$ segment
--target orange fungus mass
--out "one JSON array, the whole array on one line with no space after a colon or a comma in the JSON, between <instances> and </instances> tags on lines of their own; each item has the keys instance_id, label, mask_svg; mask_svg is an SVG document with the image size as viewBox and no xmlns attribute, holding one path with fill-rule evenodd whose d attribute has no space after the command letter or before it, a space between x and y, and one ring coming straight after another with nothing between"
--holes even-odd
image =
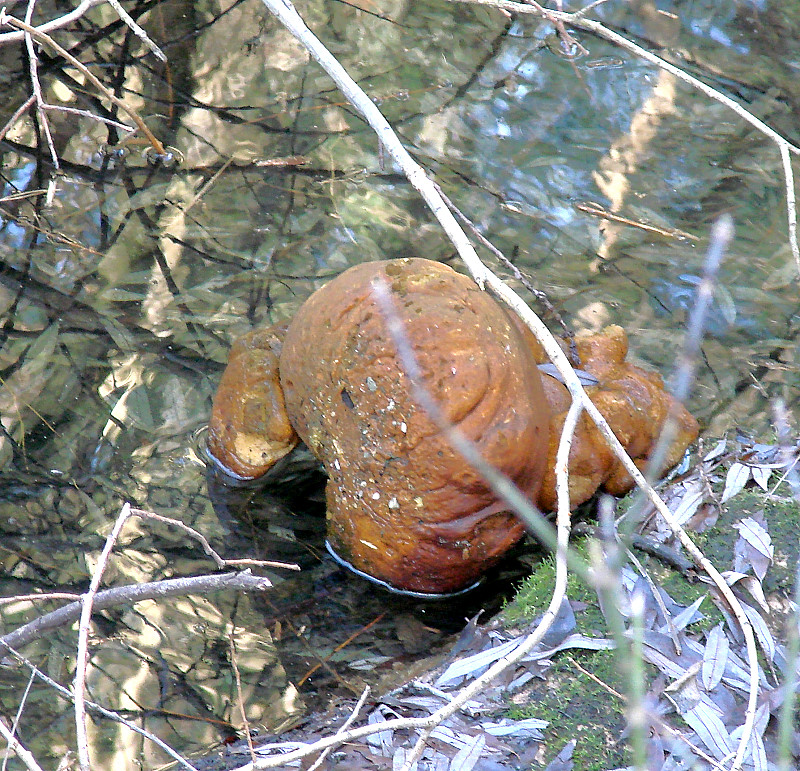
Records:
<instances>
[{"instance_id":1,"label":"orange fungus mass","mask_svg":"<svg viewBox=\"0 0 800 771\"><path fill-rule=\"evenodd\" d=\"M396 590L423 594L451 593L467 587L523 536L524 526L444 438L435 423L410 395L410 384L372 292L372 279L381 274L393 292L397 311L420 368L426 389L485 459L509 477L539 507L552 510L555 502L553 461L569 398L563 384L538 372L546 357L528 329L468 278L439 263L421 259L404 259L355 265L312 295L290 323L253 331L235 342L215 397L209 428L209 454L225 472L239 479L257 479L302 440L323 464L327 475L328 546L342 563ZM694 419L665 392L661 378L625 362L627 340L621 327L609 327L600 334L577 338L582 367L600 381L587 391L638 465L644 463L671 408L678 417L679 430L667 460L674 464L698 432ZM573 506L588 499L600 487L619 495L633 484L594 426L585 418L577 430L570 457L570 495Z\"/></svg>"}]
</instances>

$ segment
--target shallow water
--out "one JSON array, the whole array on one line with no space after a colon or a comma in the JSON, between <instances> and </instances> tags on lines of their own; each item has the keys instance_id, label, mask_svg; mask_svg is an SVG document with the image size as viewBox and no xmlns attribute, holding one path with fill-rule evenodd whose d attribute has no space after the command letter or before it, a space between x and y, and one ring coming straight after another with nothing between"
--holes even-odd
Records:
<instances>
[{"instance_id":1,"label":"shallow water","mask_svg":"<svg viewBox=\"0 0 800 771\"><path fill-rule=\"evenodd\" d=\"M467 606L436 608L388 598L337 568L323 552L318 488L295 489L293 497L270 501L262 490L209 495L201 436L230 341L256 324L286 318L325 279L360 261L412 255L455 261L451 247L408 182L381 159L374 137L317 67L256 3L173 2L129 8L169 57L168 68L146 54L105 5L78 29L57 34L60 42L107 79L182 160L175 168L148 166L141 137L121 141L115 129L65 112L49 114L61 171L52 203L43 194L54 171L45 145L29 118L15 125L2 144L4 197L0 204L0 471L1 594L85 590L107 534L124 500L198 528L225 557L257 556L300 562L302 574L268 571L277 587L263 596L208 596L146 603L97 615L90 680L91 696L157 733L183 752L205 751L242 724L232 658L239 672L249 722L273 730L330 694L344 693L429 651L476 608L493 605L530 556L524 553ZM634 355L670 376L700 274L710 225L722 211L733 213L738 233L721 271L691 405L710 438L737 429L766 437L772 432L770 399L782 395L797 410L798 279L788 244L784 182L778 148L728 109L597 37L576 34L589 53L574 59L564 56L549 24L464 5L385 3L362 12L346 4L313 2L300 8L309 23L380 106L412 152L479 228L545 291L575 329L620 323L628 330ZM597 18L731 95L796 144L800 102L800 14L777 3L667 3L658 12L649 4L611 2L596 8ZM136 520L124 530L104 579L107 586L211 571L213 566L183 532ZM74 744L71 711L38 685L27 695L19 735L43 763L52 763ZM104 769L156 764L165 756L125 730L93 724L92 755ZM43 53L39 73L48 100L92 111L106 110L76 71ZM55 680L72 681L76 632L62 628L24 651ZM27 96L26 65L16 45L3 47L4 122ZM28 676L19 669L0 672L0 702L6 715L16 712ZM0 607L5 631L58 603L17 601ZM603 219L586 211L591 204L649 229ZM54 15L48 4L40 4L41 19Z\"/></svg>"}]
</instances>

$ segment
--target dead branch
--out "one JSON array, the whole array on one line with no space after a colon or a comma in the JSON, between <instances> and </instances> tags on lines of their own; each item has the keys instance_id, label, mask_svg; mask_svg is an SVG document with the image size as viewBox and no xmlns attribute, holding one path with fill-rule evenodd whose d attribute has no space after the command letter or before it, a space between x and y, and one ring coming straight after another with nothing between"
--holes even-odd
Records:
<instances>
[{"instance_id":1,"label":"dead branch","mask_svg":"<svg viewBox=\"0 0 800 771\"><path fill-rule=\"evenodd\" d=\"M255 592L262 591L273 586L267 577L253 575L246 570L241 572L231 572L221 574L169 579L117 587L97 592L93 604L94 610L99 611L121 605L129 605L147 600L156 600L179 596L208 594L217 590ZM50 630L72 623L80 618L82 602L77 601L42 616L1 637L0 644L17 649L21 648L40 638Z\"/></svg>"},{"instance_id":2,"label":"dead branch","mask_svg":"<svg viewBox=\"0 0 800 771\"><path fill-rule=\"evenodd\" d=\"M75 67L111 102L129 116L144 135L159 156L166 156L166 150L158 138L152 133L138 113L127 105L104 86L96 76L82 63L45 33L36 28L14 17L8 15L3 7L0 11L0 27L7 25L20 30L40 43L48 46Z\"/></svg>"},{"instance_id":3,"label":"dead branch","mask_svg":"<svg viewBox=\"0 0 800 771\"><path fill-rule=\"evenodd\" d=\"M43 771L30 751L25 748L15 735L13 731L7 727L4 718L0 718L0 733L6 740L8 749L14 753L30 771Z\"/></svg>"},{"instance_id":4,"label":"dead branch","mask_svg":"<svg viewBox=\"0 0 800 771\"><path fill-rule=\"evenodd\" d=\"M270 10L322 66L347 98L376 132L381 144L420 193L454 245L480 287L487 287L517 313L535 335L562 376L573 401L579 403L591 417L615 454L638 486L646 495L694 560L707 574L729 604L743 632L747 647L750 676L749 700L745 720L732 771L741 767L754 722L758 685L757 652L752 626L739 601L718 571L698 548L651 485L630 458L597 408L588 397L578 377L557 342L543 323L514 292L480 261L473 247L422 168L411 157L379 110L333 56L308 28L289 0L262 0ZM742 108L727 97L696 80L699 89L744 112ZM749 122L758 122L768 136L789 146L787 141L748 112ZM513 10L538 13L536 7L514 4ZM603 26L577 16L577 20L592 30ZM624 38L614 33L613 40L619 39L630 45ZM670 71L679 69L662 62ZM691 77L681 71L682 80ZM646 52L653 59L659 58Z\"/></svg>"},{"instance_id":5,"label":"dead branch","mask_svg":"<svg viewBox=\"0 0 800 771\"><path fill-rule=\"evenodd\" d=\"M39 32L46 33L66 27L84 15L92 8L105 2L105 0L83 0L80 4L70 12L50 21L36 27ZM21 32L0 33L0 46L11 43L23 40L25 33Z\"/></svg>"}]
</instances>

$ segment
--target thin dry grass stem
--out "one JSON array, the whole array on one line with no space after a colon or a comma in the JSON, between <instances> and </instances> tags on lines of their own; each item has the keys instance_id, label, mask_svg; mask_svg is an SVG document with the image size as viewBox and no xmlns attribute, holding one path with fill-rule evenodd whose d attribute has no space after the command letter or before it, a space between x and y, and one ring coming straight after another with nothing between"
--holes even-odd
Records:
<instances>
[{"instance_id":1,"label":"thin dry grass stem","mask_svg":"<svg viewBox=\"0 0 800 771\"><path fill-rule=\"evenodd\" d=\"M123 725L157 745L180 765L189 771L199 771L161 739L123 717L117 713L107 709L87 699L86 706L93 712ZM6 643L1 637L0 646L5 650L17 661L28 669L32 675L53 689L68 702L74 703L74 696L68 689L45 674L40 670L28 659Z\"/></svg>"},{"instance_id":2,"label":"thin dry grass stem","mask_svg":"<svg viewBox=\"0 0 800 771\"><path fill-rule=\"evenodd\" d=\"M644 623L644 596L638 591L630 599L630 641L631 649L629 687L629 698L626 711L626 718L630 736L631 749L636 771L647 771L647 752L646 748L647 714L645 706L645 677L643 653Z\"/></svg>"},{"instance_id":3,"label":"thin dry grass stem","mask_svg":"<svg viewBox=\"0 0 800 771\"><path fill-rule=\"evenodd\" d=\"M576 210L580 211L607 221L614 222L667 238L696 242L699 238L689 233L676 228L666 228L635 220L608 211L598 203L591 201L584 203L575 204Z\"/></svg>"},{"instance_id":4,"label":"thin dry grass stem","mask_svg":"<svg viewBox=\"0 0 800 771\"><path fill-rule=\"evenodd\" d=\"M127 105L104 86L98 78L82 63L45 33L27 23L7 14L3 7L0 11L0 27L7 25L21 30L40 43L48 46L75 67L112 103L127 114L133 121L152 146L158 155L165 156L166 150L158 138L152 133L138 113Z\"/></svg>"},{"instance_id":5,"label":"thin dry grass stem","mask_svg":"<svg viewBox=\"0 0 800 771\"><path fill-rule=\"evenodd\" d=\"M675 413L678 404L684 404L688 399L695 378L708 313L714 298L716 282L721 263L733 239L734 231L733 219L726 213L715 221L711 229L709 243L704 260L702 276L688 320L687 327L673 380L672 393L677 405L669 412L647 464L646 477L653 482L660 476L668 451L676 436L677 424ZM622 517L628 530L632 530L640 521L647 500L641 494Z\"/></svg>"},{"instance_id":6,"label":"thin dry grass stem","mask_svg":"<svg viewBox=\"0 0 800 771\"><path fill-rule=\"evenodd\" d=\"M514 13L534 14L552 21L557 21L591 32L629 52L668 72L710 98L724 105L775 143L780 151L783 165L785 193L787 204L788 232L790 247L800 276L800 246L798 242L795 186L790 154L800 155L800 148L790 142L736 101L694 77L684 70L674 65L606 27L600 22L584 18L589 8L573 13L568 13L546 9L532 0L525 3L509 2L505 0L449 0L449 2L483 5Z\"/></svg>"},{"instance_id":7,"label":"thin dry grass stem","mask_svg":"<svg viewBox=\"0 0 800 771\"><path fill-rule=\"evenodd\" d=\"M48 111L61 112L77 115L92 120L100 122L118 129L125 132L134 132L135 128L110 118L93 113L87 110L61 105L45 104L42 108Z\"/></svg>"},{"instance_id":8,"label":"thin dry grass stem","mask_svg":"<svg viewBox=\"0 0 800 771\"><path fill-rule=\"evenodd\" d=\"M36 761L33 755L19 740L14 733L6 724L5 718L0 717L0 734L6 739L8 750L16 755L29 771L44 771Z\"/></svg>"},{"instance_id":9,"label":"thin dry grass stem","mask_svg":"<svg viewBox=\"0 0 800 771\"><path fill-rule=\"evenodd\" d=\"M235 160L234 156L230 156L220 167L200 188L194 196L174 214L174 216L162 227L165 232L169 231L181 218L185 218L189 212L216 183L221 176L230 166Z\"/></svg>"},{"instance_id":10,"label":"thin dry grass stem","mask_svg":"<svg viewBox=\"0 0 800 771\"><path fill-rule=\"evenodd\" d=\"M338 736L347 731L357 718L371 691L370 686L366 685L355 706L346 720L338 730L334 736ZM324 750L313 764L308 767L307 771L316 771L323 763L334 747L329 747Z\"/></svg>"},{"instance_id":11,"label":"thin dry grass stem","mask_svg":"<svg viewBox=\"0 0 800 771\"><path fill-rule=\"evenodd\" d=\"M213 549L207 539L198 531L179 520L154 513L149 511L136 508L130 508L130 515L149 520L161 522L177 528L185 532L200 543L204 551L215 563L219 569L243 566L254 566L285 569L295 571L301 570L298 564L245 558L239 559L224 559Z\"/></svg>"},{"instance_id":12,"label":"thin dry grass stem","mask_svg":"<svg viewBox=\"0 0 800 771\"><path fill-rule=\"evenodd\" d=\"M79 765L82 771L90 771L91 766L88 745L88 737L86 732L85 695L86 674L88 663L88 641L93 603L112 550L124 525L131 515L130 505L126 502L123 506L111 532L107 538L93 573L89 588L83 598L78 634L78 643L76 661L76 670L73 689L75 698L74 706L76 729L76 738Z\"/></svg>"},{"instance_id":13,"label":"thin dry grass stem","mask_svg":"<svg viewBox=\"0 0 800 771\"><path fill-rule=\"evenodd\" d=\"M237 702L241 717L246 740L251 761L256 761L256 756L255 749L253 744L250 725L247 717L242 688L240 674L238 666L235 642L235 628L231 630L228 640L231 664L235 679Z\"/></svg>"}]
</instances>

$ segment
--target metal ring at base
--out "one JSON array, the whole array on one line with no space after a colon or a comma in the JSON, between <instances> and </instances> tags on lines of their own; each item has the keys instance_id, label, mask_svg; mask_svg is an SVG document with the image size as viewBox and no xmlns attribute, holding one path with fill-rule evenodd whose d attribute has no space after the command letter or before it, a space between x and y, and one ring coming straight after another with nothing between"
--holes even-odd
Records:
<instances>
[{"instance_id":1,"label":"metal ring at base","mask_svg":"<svg viewBox=\"0 0 800 771\"><path fill-rule=\"evenodd\" d=\"M477 587L482 583L482 579L478 579L476 582L465 588L455 592L445 593L432 593L407 590L398 588L361 570L356 568L349 562L340 556L334 549L327 538L325 544L328 551L333 558L337 563L361 577L384 588L388 591L395 594L417 598L430 600L445 599L459 596L471 591Z\"/></svg>"}]
</instances>

